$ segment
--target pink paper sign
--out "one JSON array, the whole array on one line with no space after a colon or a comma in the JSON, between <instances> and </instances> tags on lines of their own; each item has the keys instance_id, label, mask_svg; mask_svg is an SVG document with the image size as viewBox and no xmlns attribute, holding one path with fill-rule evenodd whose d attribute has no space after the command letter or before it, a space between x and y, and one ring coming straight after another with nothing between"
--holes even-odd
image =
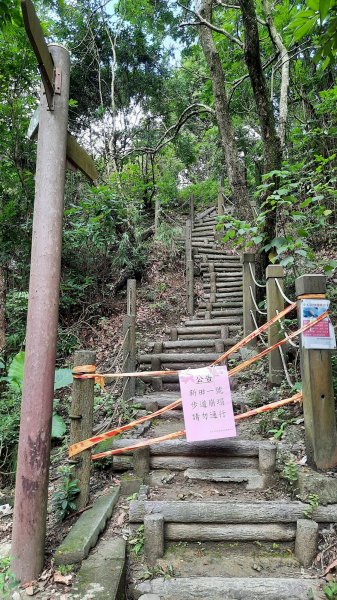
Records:
<instances>
[{"instance_id":1,"label":"pink paper sign","mask_svg":"<svg viewBox=\"0 0 337 600\"><path fill-rule=\"evenodd\" d=\"M191 369L179 372L179 376L187 441L200 441L232 437L236 437L236 430L227 369L224 365L197 369Z\"/></svg>"}]
</instances>

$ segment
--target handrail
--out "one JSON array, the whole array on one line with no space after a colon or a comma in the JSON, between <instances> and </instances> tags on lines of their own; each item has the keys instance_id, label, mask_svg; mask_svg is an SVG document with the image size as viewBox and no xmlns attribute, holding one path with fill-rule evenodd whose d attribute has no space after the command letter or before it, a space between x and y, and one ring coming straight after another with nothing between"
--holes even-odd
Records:
<instances>
[{"instance_id":1,"label":"handrail","mask_svg":"<svg viewBox=\"0 0 337 600\"><path fill-rule=\"evenodd\" d=\"M249 267L252 279L256 286L260 287L261 288L266 288L266 284L262 284L258 283L254 275L253 268L252 270L252 265L249 261Z\"/></svg>"},{"instance_id":2,"label":"handrail","mask_svg":"<svg viewBox=\"0 0 337 600\"><path fill-rule=\"evenodd\" d=\"M267 311L261 311L257 305L254 296L253 291L251 286L249 286L250 294L254 305L258 313L262 315L267 315Z\"/></svg>"}]
</instances>

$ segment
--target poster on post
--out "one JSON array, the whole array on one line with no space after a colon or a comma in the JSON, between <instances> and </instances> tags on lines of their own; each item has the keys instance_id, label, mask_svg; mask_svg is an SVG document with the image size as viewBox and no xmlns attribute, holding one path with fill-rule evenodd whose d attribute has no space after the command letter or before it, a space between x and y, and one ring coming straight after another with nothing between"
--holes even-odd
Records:
<instances>
[{"instance_id":1,"label":"poster on post","mask_svg":"<svg viewBox=\"0 0 337 600\"><path fill-rule=\"evenodd\" d=\"M179 377L187 442L204 441L232 437L236 437L236 430L228 374L226 366L216 366L180 371Z\"/></svg>"},{"instance_id":2,"label":"poster on post","mask_svg":"<svg viewBox=\"0 0 337 600\"><path fill-rule=\"evenodd\" d=\"M336 342L334 329L329 317L327 317L309 329L302 333L302 347L306 349L332 349L336 348ZM314 320L329 309L330 301L326 299L304 299L301 303L301 326L303 326Z\"/></svg>"}]
</instances>

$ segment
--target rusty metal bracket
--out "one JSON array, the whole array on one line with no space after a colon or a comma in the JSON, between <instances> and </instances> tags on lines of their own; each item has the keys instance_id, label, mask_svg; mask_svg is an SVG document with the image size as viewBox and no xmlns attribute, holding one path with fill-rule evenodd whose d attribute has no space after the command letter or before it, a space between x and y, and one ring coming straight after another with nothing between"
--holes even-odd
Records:
<instances>
[{"instance_id":1,"label":"rusty metal bracket","mask_svg":"<svg viewBox=\"0 0 337 600\"><path fill-rule=\"evenodd\" d=\"M54 67L54 93L59 95L61 94L62 84L62 72L60 68L56 67L55 69Z\"/></svg>"}]
</instances>

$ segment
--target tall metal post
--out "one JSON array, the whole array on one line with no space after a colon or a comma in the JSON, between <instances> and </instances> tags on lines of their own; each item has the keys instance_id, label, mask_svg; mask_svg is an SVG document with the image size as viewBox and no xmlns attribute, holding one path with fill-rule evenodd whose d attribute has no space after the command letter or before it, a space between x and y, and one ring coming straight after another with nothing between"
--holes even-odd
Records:
<instances>
[{"instance_id":1,"label":"tall metal post","mask_svg":"<svg viewBox=\"0 0 337 600\"><path fill-rule=\"evenodd\" d=\"M332 374L331 357L331 350L305 349L300 343L300 354L304 420L306 445L308 464L319 469L328 469L337 466L337 441L335 405ZM326 294L326 280L324 275L307 275L297 278L295 283L298 302L298 316L300 324L301 298L304 295Z\"/></svg>"},{"instance_id":2,"label":"tall metal post","mask_svg":"<svg viewBox=\"0 0 337 600\"><path fill-rule=\"evenodd\" d=\"M61 74L62 83L54 98L54 110L48 110L45 94L41 93L41 105L37 152L36 180L27 324L25 370L23 389L16 483L14 518L12 543L13 571L19 581L26 582L35 579L43 569L46 525L51 425L53 406L53 390L57 335L62 236L62 228L67 136L70 64L68 51L60 45L52 44L49 49L54 61L55 70Z\"/></svg>"}]
</instances>

